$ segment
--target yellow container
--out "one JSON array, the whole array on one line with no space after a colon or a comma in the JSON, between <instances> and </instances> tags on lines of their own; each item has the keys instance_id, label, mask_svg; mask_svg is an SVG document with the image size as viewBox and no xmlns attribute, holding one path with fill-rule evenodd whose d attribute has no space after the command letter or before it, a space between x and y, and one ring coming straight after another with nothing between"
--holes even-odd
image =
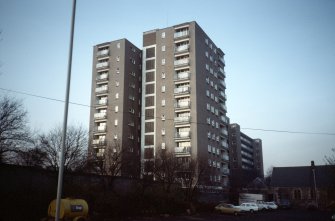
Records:
<instances>
[{"instance_id":1,"label":"yellow container","mask_svg":"<svg viewBox=\"0 0 335 221\"><path fill-rule=\"evenodd\" d=\"M66 218L72 218L81 217L86 218L88 214L88 205L86 201L82 199L77 199L67 198L65 199L61 199L60 210L60 214L59 218L61 219ZM49 205L48 212L48 216L51 217L55 217L56 215L56 200L53 200Z\"/></svg>"}]
</instances>

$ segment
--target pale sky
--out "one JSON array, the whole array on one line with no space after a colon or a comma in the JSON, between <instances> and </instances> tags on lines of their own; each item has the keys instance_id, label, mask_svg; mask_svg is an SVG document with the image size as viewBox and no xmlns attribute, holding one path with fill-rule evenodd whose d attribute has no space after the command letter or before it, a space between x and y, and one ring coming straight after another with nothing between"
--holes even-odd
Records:
<instances>
[{"instance_id":1,"label":"pale sky","mask_svg":"<svg viewBox=\"0 0 335 221\"><path fill-rule=\"evenodd\" d=\"M301 132L327 133L331 135L267 132L258 130L242 129L250 137L263 139L264 172L271 166L300 166L309 165L312 159L319 165L324 163L324 156L332 153L330 149L335 147L335 0L214 0L206 1L196 0L170 1L138 0L107 0L103 1L77 0L77 5L70 101L89 105L92 73L92 54L94 45L104 42L126 38L138 47L142 49L142 35L145 31L172 26L183 22L196 21L225 54L228 115L233 123L237 123L243 128ZM45 131L63 123L64 103L5 91L1 89L13 90L41 96L64 100L70 35L70 24L72 1L68 0L47 1L43 0L0 0L0 95L8 94L22 100L29 114L30 125L34 130ZM69 116L69 124L81 124L87 128L89 124L89 107L70 105Z\"/></svg>"}]
</instances>

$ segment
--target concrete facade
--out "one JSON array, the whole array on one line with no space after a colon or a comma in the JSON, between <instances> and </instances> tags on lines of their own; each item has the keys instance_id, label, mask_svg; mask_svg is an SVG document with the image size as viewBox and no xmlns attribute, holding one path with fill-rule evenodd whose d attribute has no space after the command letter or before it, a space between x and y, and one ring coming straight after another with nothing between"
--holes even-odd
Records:
<instances>
[{"instance_id":1,"label":"concrete facade","mask_svg":"<svg viewBox=\"0 0 335 221\"><path fill-rule=\"evenodd\" d=\"M140 129L141 85L142 51L126 39L122 39L114 41L104 43L94 46L93 53L92 85L91 98L90 129L89 128L90 144L90 152L98 158L103 158L109 150L110 151L121 156L122 167L118 174L119 175L131 177L138 177L140 172Z\"/></svg>"},{"instance_id":2,"label":"concrete facade","mask_svg":"<svg viewBox=\"0 0 335 221\"><path fill-rule=\"evenodd\" d=\"M263 162L262 149L262 139L253 139L241 132L240 126L237 123L229 125L229 136L230 158L231 180L231 184L234 188L238 189L243 188L249 183L257 177L263 178L264 176Z\"/></svg>"},{"instance_id":3,"label":"concrete facade","mask_svg":"<svg viewBox=\"0 0 335 221\"><path fill-rule=\"evenodd\" d=\"M229 120L226 115L225 72L224 54L208 36L196 22L189 22L170 27L144 32L143 37L142 110L143 116L142 121L141 156L143 168L142 173L147 176L153 176L150 167L157 153L162 150L167 150L174 153L180 160L186 162L191 158L204 162L209 168L209 172L203 181L208 185L215 187L228 187L229 167L228 132Z\"/></svg>"}]
</instances>

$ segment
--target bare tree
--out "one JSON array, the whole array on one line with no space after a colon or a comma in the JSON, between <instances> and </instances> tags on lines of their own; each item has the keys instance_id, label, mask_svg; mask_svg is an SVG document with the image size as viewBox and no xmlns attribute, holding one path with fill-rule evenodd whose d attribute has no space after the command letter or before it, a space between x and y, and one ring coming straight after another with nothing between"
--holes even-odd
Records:
<instances>
[{"instance_id":1,"label":"bare tree","mask_svg":"<svg viewBox=\"0 0 335 221\"><path fill-rule=\"evenodd\" d=\"M184 190L185 195L185 199L187 202L191 202L194 198L195 193L200 181L203 180L205 175L208 171L208 167L205 161L199 158L198 159L190 158L186 158L183 164L181 169L178 173L178 178L181 183L182 187Z\"/></svg>"},{"instance_id":2,"label":"bare tree","mask_svg":"<svg viewBox=\"0 0 335 221\"><path fill-rule=\"evenodd\" d=\"M87 131L80 126L77 127L73 126L69 126L67 130L65 146L64 155L65 159L64 168L67 171L74 171L82 169L86 165L87 149L87 138L88 136ZM59 160L61 150L62 142L62 129L60 126L53 129L47 134L39 135L38 140L38 146L46 155L45 163L46 167L51 168L58 170L60 161Z\"/></svg>"},{"instance_id":3,"label":"bare tree","mask_svg":"<svg viewBox=\"0 0 335 221\"><path fill-rule=\"evenodd\" d=\"M335 148L332 148L333 155L327 156L325 156L325 160L326 164L331 165L335 165L335 154L334 156L335 152Z\"/></svg>"},{"instance_id":4,"label":"bare tree","mask_svg":"<svg viewBox=\"0 0 335 221\"><path fill-rule=\"evenodd\" d=\"M168 150L162 150L156 155L159 157L156 157L154 166L153 167L153 173L156 180L162 183L163 183L165 190L168 194L171 190L172 185L176 183L178 179L178 173L182 168L183 165L181 161L177 158L173 152L169 152Z\"/></svg>"},{"instance_id":5,"label":"bare tree","mask_svg":"<svg viewBox=\"0 0 335 221\"><path fill-rule=\"evenodd\" d=\"M6 96L1 98L0 99L0 162L11 162L13 159L13 153L17 152L20 148L24 147L26 142L30 140L29 130L27 126L27 112L25 111L21 102L15 99Z\"/></svg>"},{"instance_id":6,"label":"bare tree","mask_svg":"<svg viewBox=\"0 0 335 221\"><path fill-rule=\"evenodd\" d=\"M28 166L35 167L43 168L45 167L45 163L47 156L46 152L44 152L41 148L37 147L29 148L30 147L26 148L17 152L16 157L16 161L15 159L16 164L24 166Z\"/></svg>"}]
</instances>

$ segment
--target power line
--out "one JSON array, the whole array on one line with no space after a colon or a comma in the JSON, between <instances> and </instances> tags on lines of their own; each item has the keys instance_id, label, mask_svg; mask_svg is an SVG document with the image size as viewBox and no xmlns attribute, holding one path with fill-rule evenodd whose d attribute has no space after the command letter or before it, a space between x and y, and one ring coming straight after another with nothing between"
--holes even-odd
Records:
<instances>
[{"instance_id":1,"label":"power line","mask_svg":"<svg viewBox=\"0 0 335 221\"><path fill-rule=\"evenodd\" d=\"M279 130L275 129L271 129L253 128L246 127L240 129L247 130L261 131L268 132L284 133L295 134L316 135L318 135L335 136L335 133L329 132L313 132L299 131ZM35 97L48 100L60 102L64 103L65 101L60 99L52 98L34 94L20 91L2 88L0 86L0 90L1 90L14 93ZM71 104L79 106L91 108L95 109L95 106L73 102L68 102ZM158 116L154 117L150 115L146 116L143 112L141 115L143 117L152 117L157 119L161 119L163 118ZM201 122L190 121L190 123L201 125L209 125L206 123L199 123ZM115 111L110 108L110 107L106 107L108 111ZM165 118L166 121L170 121L168 120L174 121L174 119ZM122 112L120 113L127 114L131 114L128 112Z\"/></svg>"}]
</instances>

